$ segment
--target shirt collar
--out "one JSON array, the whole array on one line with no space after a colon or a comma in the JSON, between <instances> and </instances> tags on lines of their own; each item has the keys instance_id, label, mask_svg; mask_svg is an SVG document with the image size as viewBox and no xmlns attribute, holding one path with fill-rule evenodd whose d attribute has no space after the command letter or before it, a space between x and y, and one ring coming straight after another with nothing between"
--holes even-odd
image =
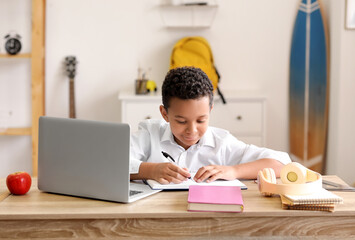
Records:
<instances>
[{"instance_id":1,"label":"shirt collar","mask_svg":"<svg viewBox=\"0 0 355 240\"><path fill-rule=\"evenodd\" d=\"M198 143L197 145L202 146L209 146L213 148L216 144L215 143L215 139L212 132L210 128L208 127L205 133Z\"/></svg>"},{"instance_id":2,"label":"shirt collar","mask_svg":"<svg viewBox=\"0 0 355 240\"><path fill-rule=\"evenodd\" d=\"M212 132L210 128L208 126L208 128L204 135L197 144L199 146L206 146L215 147L215 140ZM161 138L161 142L164 142L169 141L172 143L177 144L172 133L170 128L170 124L168 124Z\"/></svg>"},{"instance_id":3,"label":"shirt collar","mask_svg":"<svg viewBox=\"0 0 355 240\"><path fill-rule=\"evenodd\" d=\"M171 143L175 143L175 141L172 133L170 128L170 124L167 124L164 132L163 133L162 137L161 138L161 142L163 142L170 141Z\"/></svg>"}]
</instances>

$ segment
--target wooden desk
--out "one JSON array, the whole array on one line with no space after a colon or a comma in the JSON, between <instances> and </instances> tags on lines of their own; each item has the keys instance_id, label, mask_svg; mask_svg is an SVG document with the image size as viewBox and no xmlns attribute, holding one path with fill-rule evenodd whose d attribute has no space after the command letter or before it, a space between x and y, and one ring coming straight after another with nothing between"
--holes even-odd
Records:
<instances>
[{"instance_id":1,"label":"wooden desk","mask_svg":"<svg viewBox=\"0 0 355 240\"><path fill-rule=\"evenodd\" d=\"M10 239L15 238L29 239L36 238L65 239L73 238L80 239L118 238L129 237L139 239L153 238L158 239L165 239L169 236L175 239L190 239L194 238L205 239L225 239L229 237L274 238L281 239L280 236L287 237L314 236L322 239L326 238L330 239L355 237L355 192L335 192L344 198L344 205L337 205L335 213L323 212L282 210L279 197L267 198L261 196L257 189L257 185L252 181L245 182L249 189L242 192L245 205L244 213L215 213L187 212L187 191L162 192L130 204L124 204L57 195L40 192L36 186L36 180L34 180L33 186L28 194L21 196L9 195L0 201L0 238ZM0 187L0 195L6 191L5 181L1 178ZM327 176L326 179L343 183L340 179L335 176Z\"/></svg>"}]
</instances>

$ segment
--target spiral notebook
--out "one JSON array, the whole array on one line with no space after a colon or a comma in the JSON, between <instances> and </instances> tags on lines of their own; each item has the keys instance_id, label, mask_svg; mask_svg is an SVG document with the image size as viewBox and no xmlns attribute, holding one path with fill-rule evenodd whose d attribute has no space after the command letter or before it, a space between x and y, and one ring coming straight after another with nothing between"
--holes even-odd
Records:
<instances>
[{"instance_id":1,"label":"spiral notebook","mask_svg":"<svg viewBox=\"0 0 355 240\"><path fill-rule=\"evenodd\" d=\"M335 205L334 203L330 204L300 204L294 205L292 202L282 195L280 195L282 203L282 209L289 210L298 210L317 211L321 211L334 212L335 210Z\"/></svg>"},{"instance_id":2,"label":"spiral notebook","mask_svg":"<svg viewBox=\"0 0 355 240\"><path fill-rule=\"evenodd\" d=\"M285 198L289 200L292 204L293 205L308 204L339 204L343 203L343 198L338 196L335 194L323 188L321 190L309 195L283 195Z\"/></svg>"},{"instance_id":3,"label":"spiral notebook","mask_svg":"<svg viewBox=\"0 0 355 240\"><path fill-rule=\"evenodd\" d=\"M343 203L343 198L338 196L335 194L323 188L321 190L309 195L280 195L282 203L282 209L295 210L321 211L334 212L335 210L335 205Z\"/></svg>"}]
</instances>

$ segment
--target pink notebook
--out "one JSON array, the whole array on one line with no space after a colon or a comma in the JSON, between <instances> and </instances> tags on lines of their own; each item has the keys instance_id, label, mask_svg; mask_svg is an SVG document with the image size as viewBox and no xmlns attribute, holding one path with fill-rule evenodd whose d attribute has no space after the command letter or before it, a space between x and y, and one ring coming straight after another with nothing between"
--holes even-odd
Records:
<instances>
[{"instance_id":1,"label":"pink notebook","mask_svg":"<svg viewBox=\"0 0 355 240\"><path fill-rule=\"evenodd\" d=\"M193 185L189 187L188 200L188 211L204 211L227 212L242 212L244 207L242 197L241 188L236 186L203 186Z\"/></svg>"}]
</instances>

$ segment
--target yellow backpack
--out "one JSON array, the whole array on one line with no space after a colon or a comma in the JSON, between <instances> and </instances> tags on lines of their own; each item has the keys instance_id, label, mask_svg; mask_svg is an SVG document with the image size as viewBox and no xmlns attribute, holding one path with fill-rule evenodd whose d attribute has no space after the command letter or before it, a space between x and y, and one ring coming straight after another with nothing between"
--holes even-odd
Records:
<instances>
[{"instance_id":1,"label":"yellow backpack","mask_svg":"<svg viewBox=\"0 0 355 240\"><path fill-rule=\"evenodd\" d=\"M220 76L214 64L214 60L210 46L208 42L205 38L198 36L194 37L186 37L181 39L174 45L171 56L170 61L170 69L179 67L190 66L197 67L204 71L207 75L211 81L214 88L218 92L224 104L226 102L218 86L220 80Z\"/></svg>"}]
</instances>

